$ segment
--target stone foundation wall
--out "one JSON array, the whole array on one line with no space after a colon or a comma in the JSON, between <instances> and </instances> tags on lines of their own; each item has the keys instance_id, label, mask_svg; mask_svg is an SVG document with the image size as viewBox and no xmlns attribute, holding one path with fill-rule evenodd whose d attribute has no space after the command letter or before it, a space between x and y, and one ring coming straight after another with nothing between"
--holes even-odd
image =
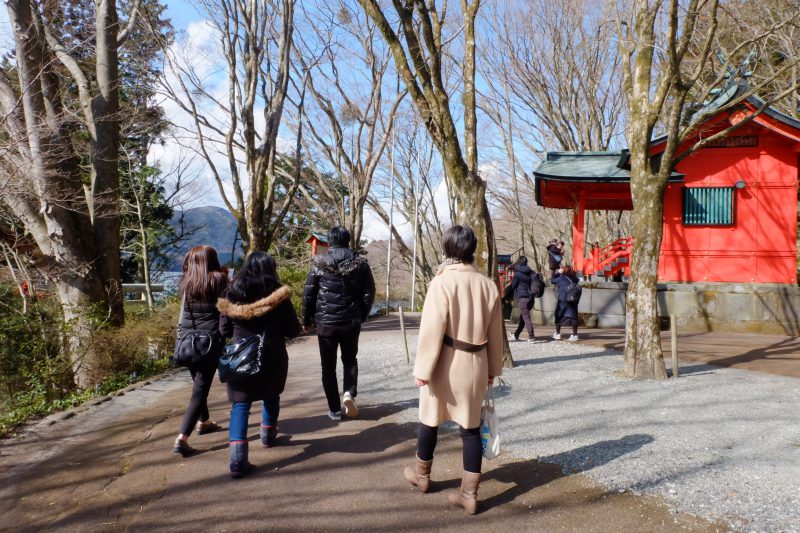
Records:
<instances>
[{"instance_id":1,"label":"stone foundation wall","mask_svg":"<svg viewBox=\"0 0 800 533\"><path fill-rule=\"evenodd\" d=\"M675 313L679 330L694 332L720 331L800 336L800 288L786 285L706 283L702 284L658 284L659 313L663 318L664 330L669 328L669 315ZM579 307L582 325L590 327L611 328L621 328L625 326L625 294L628 283L598 282L584 282L582 296ZM536 299L532 317L535 324L553 324L556 299L554 287L548 287L542 299ZM518 311L515 307L511 319L515 323L518 319Z\"/></svg>"}]
</instances>

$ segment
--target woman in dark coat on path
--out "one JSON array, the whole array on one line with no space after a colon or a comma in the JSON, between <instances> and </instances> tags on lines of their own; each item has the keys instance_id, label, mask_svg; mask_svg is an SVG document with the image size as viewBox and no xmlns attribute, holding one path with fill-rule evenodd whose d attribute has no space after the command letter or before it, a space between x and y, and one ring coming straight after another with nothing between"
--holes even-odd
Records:
<instances>
[{"instance_id":1,"label":"woman in dark coat on path","mask_svg":"<svg viewBox=\"0 0 800 533\"><path fill-rule=\"evenodd\" d=\"M573 269L569 264L557 270L550 282L558 288L557 305L556 303L555 318L556 330L552 338L559 341L561 338L560 330L562 325L567 325L572 327L572 333L568 340L573 342L578 340L577 330L578 328L578 302L571 303L567 301L567 293L570 285L579 283L579 280L575 274Z\"/></svg>"},{"instance_id":2,"label":"woman in dark coat on path","mask_svg":"<svg viewBox=\"0 0 800 533\"><path fill-rule=\"evenodd\" d=\"M288 369L288 358L285 339L297 336L302 329L290 299L290 290L280 284L274 259L265 252L254 252L248 255L241 270L233 280L225 298L218 301L218 308L221 313L219 329L223 336L232 337L234 343L266 331L262 373L247 381L227 383L229 400L232 404L229 428L230 436L230 468L232 477L240 477L249 469L248 454L247 426L251 404L255 401L262 401L262 417L260 431L262 446L269 447L275 444L277 436L277 425L280 406L280 395L284 390Z\"/></svg>"},{"instance_id":3,"label":"woman in dark coat on path","mask_svg":"<svg viewBox=\"0 0 800 533\"><path fill-rule=\"evenodd\" d=\"M512 337L514 341L518 341L523 328L527 329L528 338L528 342L535 342L534 328L530 316L531 309L533 308L535 296L531 293L531 284L533 277L533 270L528 266L528 258L523 255L518 258L517 263L512 280L512 288L517 299L518 303L520 316L518 325Z\"/></svg>"},{"instance_id":4,"label":"woman in dark coat on path","mask_svg":"<svg viewBox=\"0 0 800 533\"><path fill-rule=\"evenodd\" d=\"M228 281L227 270L220 266L215 249L209 246L195 246L186 254L183 264L179 292L182 303L182 313L179 325L179 331L197 330L216 333L218 328L219 314L216 305L219 297L226 287ZM216 348L197 364L188 366L193 382L192 395L181 424L179 434L175 441L172 451L185 457L197 451L187 443L194 428L200 435L222 429L210 419L207 400L223 344L219 338Z\"/></svg>"}]
</instances>

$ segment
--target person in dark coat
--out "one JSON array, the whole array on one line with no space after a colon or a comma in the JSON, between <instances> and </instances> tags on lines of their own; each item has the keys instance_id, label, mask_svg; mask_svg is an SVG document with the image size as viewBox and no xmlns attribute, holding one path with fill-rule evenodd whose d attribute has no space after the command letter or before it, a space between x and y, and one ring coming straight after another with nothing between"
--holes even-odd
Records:
<instances>
[{"instance_id":1,"label":"person in dark coat","mask_svg":"<svg viewBox=\"0 0 800 533\"><path fill-rule=\"evenodd\" d=\"M216 307L217 300L226 287L228 281L227 270L219 264L217 252L211 246L195 246L188 251L184 259L179 289L179 296L182 302L178 338L181 332L195 330L218 334L219 313ZM192 395L181 423L179 434L174 443L172 451L185 457L197 451L187 443L192 431L196 429L199 434L205 434L222 429L210 417L207 400L223 345L221 337L211 350L199 363L190 365L189 369L193 382Z\"/></svg>"},{"instance_id":2,"label":"person in dark coat","mask_svg":"<svg viewBox=\"0 0 800 533\"><path fill-rule=\"evenodd\" d=\"M578 340L578 302L571 303L566 301L567 293L570 285L579 283L579 280L575 274L573 269L570 265L566 265L555 272L551 282L558 290L555 318L556 330L553 336L553 340L561 340L561 325L567 325L572 327L572 334L568 340L573 342Z\"/></svg>"},{"instance_id":3,"label":"person in dark coat","mask_svg":"<svg viewBox=\"0 0 800 533\"><path fill-rule=\"evenodd\" d=\"M349 247L350 235L346 228L338 226L331 229L328 234L329 249L327 255L315 257L305 284L303 317L304 331L308 331L316 323L322 370L322 382L329 409L328 416L333 420L341 420L343 404L345 417L356 417L358 413L354 400L357 395L358 366L357 362L358 340L362 323L368 318L375 297L375 282L366 258L355 254ZM340 346L343 368L343 396L340 400L336 374L337 352Z\"/></svg>"},{"instance_id":4,"label":"person in dark coat","mask_svg":"<svg viewBox=\"0 0 800 533\"><path fill-rule=\"evenodd\" d=\"M560 268L561 263L563 259L563 243L559 246L558 239L553 239L547 247L546 249L548 253L548 267L551 273L551 277L555 275L556 270Z\"/></svg>"},{"instance_id":5,"label":"person in dark coat","mask_svg":"<svg viewBox=\"0 0 800 533\"><path fill-rule=\"evenodd\" d=\"M533 308L535 296L531 293L531 284L533 277L533 270L527 265L528 261L527 256L519 256L512 280L512 287L514 296L517 300L520 314L519 321L517 328L513 335L513 340L518 341L523 328L527 329L528 338L528 342L535 342L534 330L529 311Z\"/></svg>"},{"instance_id":6,"label":"person in dark coat","mask_svg":"<svg viewBox=\"0 0 800 533\"><path fill-rule=\"evenodd\" d=\"M280 405L280 395L284 390L288 369L288 357L285 339L297 336L302 330L290 298L291 294L289 288L281 285L276 269L275 260L266 252L252 252L246 258L241 271L235 277L225 295L217 304L221 314L219 326L220 332L224 337L231 337L234 343L255 335L266 333L262 372L251 379L227 384L228 399L232 404L229 427L230 439L230 469L233 477L241 477L249 468L247 430L250 409L253 402L262 400L262 416L260 430L262 446L271 447L276 443Z\"/></svg>"}]
</instances>

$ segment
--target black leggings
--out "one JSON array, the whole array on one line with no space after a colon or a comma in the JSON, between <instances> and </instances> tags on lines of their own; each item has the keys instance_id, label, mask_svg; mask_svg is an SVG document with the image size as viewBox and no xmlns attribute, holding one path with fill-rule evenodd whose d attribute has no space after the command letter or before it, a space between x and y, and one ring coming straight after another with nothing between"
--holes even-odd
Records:
<instances>
[{"instance_id":1,"label":"black leggings","mask_svg":"<svg viewBox=\"0 0 800 533\"><path fill-rule=\"evenodd\" d=\"M193 386L191 398L180 427L180 434L190 436L198 420L202 422L208 421L210 417L207 404L207 399L217 367L216 358L210 358L211 362L195 367L189 368L193 381Z\"/></svg>"},{"instance_id":2,"label":"black leggings","mask_svg":"<svg viewBox=\"0 0 800 533\"><path fill-rule=\"evenodd\" d=\"M459 426L463 449L463 469L468 472L475 473L481 473L482 451L482 447L480 435L480 427L465 429ZM417 454L420 460L427 461L432 460L437 441L438 431L438 427L432 427L420 423L418 430L418 439Z\"/></svg>"}]
</instances>

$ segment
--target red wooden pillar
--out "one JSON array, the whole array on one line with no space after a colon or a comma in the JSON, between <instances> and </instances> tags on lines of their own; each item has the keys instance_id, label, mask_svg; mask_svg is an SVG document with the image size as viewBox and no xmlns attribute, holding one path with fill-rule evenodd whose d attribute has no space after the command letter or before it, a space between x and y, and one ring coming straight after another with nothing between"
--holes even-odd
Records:
<instances>
[{"instance_id":1,"label":"red wooden pillar","mask_svg":"<svg viewBox=\"0 0 800 533\"><path fill-rule=\"evenodd\" d=\"M584 267L584 260L585 202L583 195L579 195L578 202L574 213L573 232L573 267L578 275L582 275Z\"/></svg>"}]
</instances>

